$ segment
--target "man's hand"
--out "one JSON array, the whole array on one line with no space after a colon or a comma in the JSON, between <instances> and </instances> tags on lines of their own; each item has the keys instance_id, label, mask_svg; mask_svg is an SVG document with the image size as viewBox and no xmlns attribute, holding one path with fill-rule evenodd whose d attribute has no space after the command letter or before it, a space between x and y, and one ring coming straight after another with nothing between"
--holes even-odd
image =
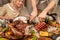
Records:
<instances>
[{"instance_id":1,"label":"man's hand","mask_svg":"<svg viewBox=\"0 0 60 40\"><path fill-rule=\"evenodd\" d=\"M39 21L41 21L47 17L47 13L45 12L41 12L43 13L40 13L39 17L38 15Z\"/></svg>"}]
</instances>

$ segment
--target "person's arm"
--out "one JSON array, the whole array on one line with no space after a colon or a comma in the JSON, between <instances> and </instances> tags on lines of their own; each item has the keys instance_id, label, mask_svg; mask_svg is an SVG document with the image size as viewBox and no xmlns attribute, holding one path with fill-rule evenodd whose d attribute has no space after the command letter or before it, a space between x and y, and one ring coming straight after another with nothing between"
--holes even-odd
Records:
<instances>
[{"instance_id":1,"label":"person's arm","mask_svg":"<svg viewBox=\"0 0 60 40\"><path fill-rule=\"evenodd\" d=\"M32 0L32 4L33 10L36 10L37 9L36 6L37 5L36 0Z\"/></svg>"},{"instance_id":2,"label":"person's arm","mask_svg":"<svg viewBox=\"0 0 60 40\"><path fill-rule=\"evenodd\" d=\"M8 17L2 16L0 16L0 19L5 19L6 20L13 19L15 18L10 18L7 16Z\"/></svg>"},{"instance_id":3,"label":"person's arm","mask_svg":"<svg viewBox=\"0 0 60 40\"><path fill-rule=\"evenodd\" d=\"M40 13L38 17L40 17L45 18L47 13L53 9L56 5L56 0L51 0L51 1L45 9ZM42 17L42 15L43 15L43 16Z\"/></svg>"},{"instance_id":4,"label":"person's arm","mask_svg":"<svg viewBox=\"0 0 60 40\"><path fill-rule=\"evenodd\" d=\"M45 11L47 13L48 12L56 6L56 1L54 0L52 0L48 5L43 11Z\"/></svg>"},{"instance_id":5,"label":"person's arm","mask_svg":"<svg viewBox=\"0 0 60 40\"><path fill-rule=\"evenodd\" d=\"M36 1L37 0L32 0L32 6L33 10L31 14L30 21L32 21L37 15L37 9L36 4L37 6Z\"/></svg>"}]
</instances>

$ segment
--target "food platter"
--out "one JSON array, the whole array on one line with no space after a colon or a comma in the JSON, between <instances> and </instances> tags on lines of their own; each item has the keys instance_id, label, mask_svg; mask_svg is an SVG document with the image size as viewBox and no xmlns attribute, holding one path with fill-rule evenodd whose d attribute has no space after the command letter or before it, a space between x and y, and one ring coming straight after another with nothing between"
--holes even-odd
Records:
<instances>
[{"instance_id":1,"label":"food platter","mask_svg":"<svg viewBox=\"0 0 60 40\"><path fill-rule=\"evenodd\" d=\"M9 23L11 22L7 20L3 20L3 22L0 22L1 26L0 24L0 40L6 40L4 39L9 40L60 40L60 35L59 37L60 33L60 24L55 20L51 20L45 19L47 20L43 19L46 21L43 21L33 24L28 23L27 19L28 21L28 19L23 16L19 16L21 17L18 17L11 21L13 22ZM2 26L2 24L3 24L5 26ZM6 23L4 24L2 23ZM2 21L2 20L1 19L1 21Z\"/></svg>"}]
</instances>

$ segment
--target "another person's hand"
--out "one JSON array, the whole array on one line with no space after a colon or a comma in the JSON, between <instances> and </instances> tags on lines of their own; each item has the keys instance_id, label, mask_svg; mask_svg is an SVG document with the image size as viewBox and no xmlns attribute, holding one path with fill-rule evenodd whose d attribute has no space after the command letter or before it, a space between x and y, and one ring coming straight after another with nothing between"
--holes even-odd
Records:
<instances>
[{"instance_id":1,"label":"another person's hand","mask_svg":"<svg viewBox=\"0 0 60 40\"><path fill-rule=\"evenodd\" d=\"M38 17L40 21L41 21L47 17L47 13L43 12L41 13L40 14Z\"/></svg>"},{"instance_id":2,"label":"another person's hand","mask_svg":"<svg viewBox=\"0 0 60 40\"><path fill-rule=\"evenodd\" d=\"M13 17L10 18L8 17L3 18L7 20L14 19Z\"/></svg>"},{"instance_id":3,"label":"another person's hand","mask_svg":"<svg viewBox=\"0 0 60 40\"><path fill-rule=\"evenodd\" d=\"M15 19L12 17L5 16L7 17L3 16L0 16L0 19L4 19L8 20L11 19Z\"/></svg>"}]
</instances>

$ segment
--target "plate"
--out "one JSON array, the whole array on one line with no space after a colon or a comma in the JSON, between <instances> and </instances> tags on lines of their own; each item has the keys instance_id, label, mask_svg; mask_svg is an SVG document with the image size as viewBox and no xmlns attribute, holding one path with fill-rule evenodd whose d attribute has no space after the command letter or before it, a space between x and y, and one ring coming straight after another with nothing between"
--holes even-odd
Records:
<instances>
[{"instance_id":1,"label":"plate","mask_svg":"<svg viewBox=\"0 0 60 40\"><path fill-rule=\"evenodd\" d=\"M20 16L16 18L12 21L21 20L25 23L27 23L27 18L23 16Z\"/></svg>"}]
</instances>

